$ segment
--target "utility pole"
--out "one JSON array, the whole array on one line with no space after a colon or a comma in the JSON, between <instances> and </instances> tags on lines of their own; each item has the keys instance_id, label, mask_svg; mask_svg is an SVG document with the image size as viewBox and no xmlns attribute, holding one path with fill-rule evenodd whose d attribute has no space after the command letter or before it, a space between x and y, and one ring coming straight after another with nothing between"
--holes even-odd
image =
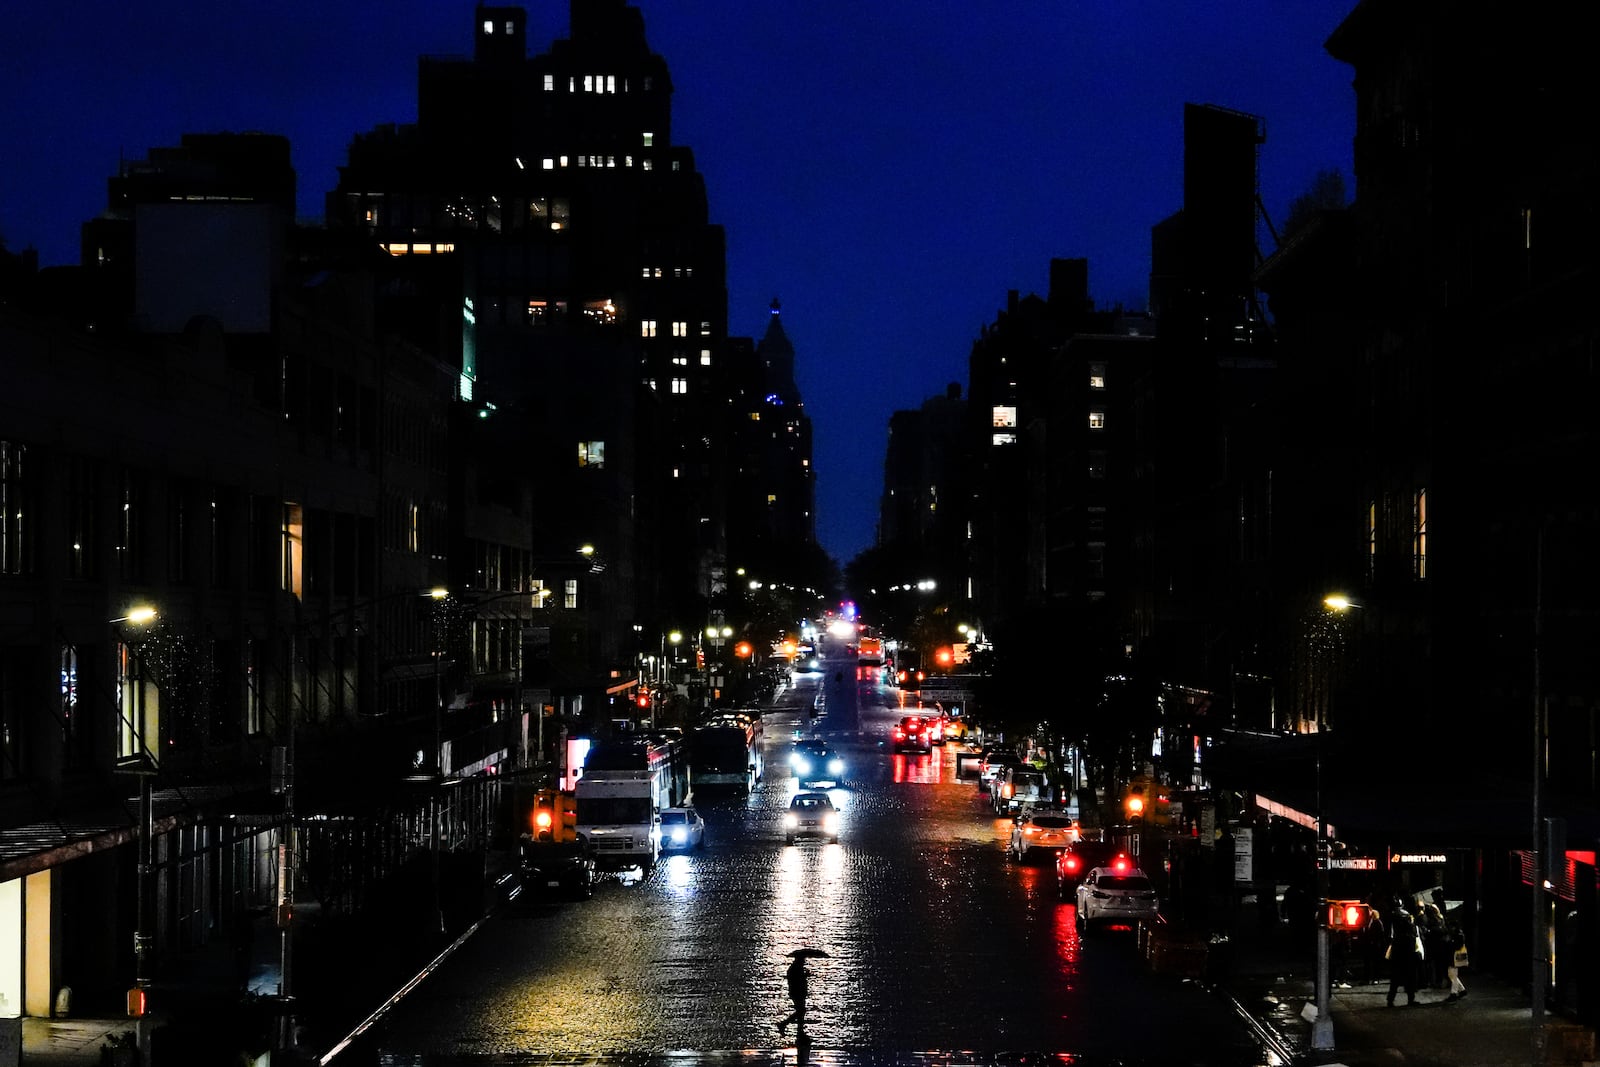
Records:
<instances>
[{"instance_id":1,"label":"utility pole","mask_svg":"<svg viewBox=\"0 0 1600 1067\"><path fill-rule=\"evenodd\" d=\"M1544 774L1544 732L1541 676L1543 531L1541 526L1536 535L1532 683L1533 707L1532 828L1531 851L1532 871L1530 891L1531 907L1531 1062L1534 1067L1542 1067L1546 1063L1545 992L1549 971L1546 949L1547 937L1545 919L1544 883L1550 859L1545 854L1542 808L1542 781Z\"/></svg>"}]
</instances>

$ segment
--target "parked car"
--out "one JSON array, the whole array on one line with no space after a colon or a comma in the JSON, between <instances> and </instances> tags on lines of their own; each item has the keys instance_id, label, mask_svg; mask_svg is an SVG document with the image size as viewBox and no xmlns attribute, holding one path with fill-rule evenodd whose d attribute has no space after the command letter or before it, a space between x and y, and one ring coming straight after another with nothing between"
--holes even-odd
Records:
<instances>
[{"instance_id":1,"label":"parked car","mask_svg":"<svg viewBox=\"0 0 1600 1067\"><path fill-rule=\"evenodd\" d=\"M991 797L996 813L1001 815L1014 814L1025 804L1048 803L1052 798L1044 772L1028 764L1007 767L1004 776L991 786Z\"/></svg>"},{"instance_id":2,"label":"parked car","mask_svg":"<svg viewBox=\"0 0 1600 1067\"><path fill-rule=\"evenodd\" d=\"M841 818L839 813L825 792L808 791L795 794L784 817L785 844L793 845L799 837L824 837L833 843L838 843Z\"/></svg>"},{"instance_id":3,"label":"parked car","mask_svg":"<svg viewBox=\"0 0 1600 1067\"><path fill-rule=\"evenodd\" d=\"M1132 925L1141 920L1152 921L1159 915L1159 899L1147 875L1129 857L1119 855L1110 866L1094 868L1076 889L1076 921L1080 932L1087 934L1098 927L1109 925Z\"/></svg>"},{"instance_id":4,"label":"parked car","mask_svg":"<svg viewBox=\"0 0 1600 1067\"><path fill-rule=\"evenodd\" d=\"M1064 811L1045 807L1038 807L1020 813L1013 827L1008 851L1019 863L1025 862L1043 852L1053 854L1076 843L1078 837L1077 824Z\"/></svg>"},{"instance_id":5,"label":"parked car","mask_svg":"<svg viewBox=\"0 0 1600 1067\"><path fill-rule=\"evenodd\" d=\"M661 851L682 851L701 848L704 843L704 820L692 806L664 808L661 812Z\"/></svg>"},{"instance_id":6,"label":"parked car","mask_svg":"<svg viewBox=\"0 0 1600 1067\"><path fill-rule=\"evenodd\" d=\"M919 716L905 716L892 731L892 744L894 752L931 752L931 737L925 726L924 720Z\"/></svg>"},{"instance_id":7,"label":"parked car","mask_svg":"<svg viewBox=\"0 0 1600 1067\"><path fill-rule=\"evenodd\" d=\"M1111 842L1083 840L1080 828L1080 840L1057 853L1055 862L1058 896L1062 899L1075 899L1077 888L1094 868L1112 866L1118 855L1118 849Z\"/></svg>"},{"instance_id":8,"label":"parked car","mask_svg":"<svg viewBox=\"0 0 1600 1067\"><path fill-rule=\"evenodd\" d=\"M524 838L519 845L519 873L522 892L533 898L583 899L592 896L597 879L597 866L594 853L586 838L581 835L574 841Z\"/></svg>"}]
</instances>

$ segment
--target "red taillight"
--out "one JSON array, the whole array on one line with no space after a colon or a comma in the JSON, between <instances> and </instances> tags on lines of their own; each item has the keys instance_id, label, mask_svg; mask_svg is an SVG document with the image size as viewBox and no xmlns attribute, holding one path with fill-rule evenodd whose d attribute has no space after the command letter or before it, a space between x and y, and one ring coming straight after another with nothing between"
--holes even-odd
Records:
<instances>
[{"instance_id":1,"label":"red taillight","mask_svg":"<svg viewBox=\"0 0 1600 1067\"><path fill-rule=\"evenodd\" d=\"M1078 870L1079 862L1076 857L1069 856L1065 858L1064 863L1065 867L1069 872Z\"/></svg>"},{"instance_id":2,"label":"red taillight","mask_svg":"<svg viewBox=\"0 0 1600 1067\"><path fill-rule=\"evenodd\" d=\"M1127 869L1129 865L1127 859L1119 856L1114 862L1114 866L1117 871L1123 871Z\"/></svg>"}]
</instances>

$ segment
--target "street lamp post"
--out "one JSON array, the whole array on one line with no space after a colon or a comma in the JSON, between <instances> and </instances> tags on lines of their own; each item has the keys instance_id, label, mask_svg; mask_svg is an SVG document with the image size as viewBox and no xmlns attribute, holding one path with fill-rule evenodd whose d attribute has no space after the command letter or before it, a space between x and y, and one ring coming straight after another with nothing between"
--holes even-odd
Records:
<instances>
[{"instance_id":1,"label":"street lamp post","mask_svg":"<svg viewBox=\"0 0 1600 1067\"><path fill-rule=\"evenodd\" d=\"M136 876L135 983L127 998L127 1010L135 1019L135 1041L141 1063L149 1064L151 1031L148 998L154 945L155 907L153 848L153 780L157 748L150 743L144 713L145 700L142 653L133 648L130 666L138 667L137 672L122 681L118 696L124 718L123 728L132 739L137 750L125 761L125 768L138 777L138 808L136 834ZM154 607L143 606L131 609L127 615L111 620L111 624L127 623L143 628L156 620L157 612Z\"/></svg>"},{"instance_id":2,"label":"street lamp post","mask_svg":"<svg viewBox=\"0 0 1600 1067\"><path fill-rule=\"evenodd\" d=\"M1336 1047L1331 1012L1330 935L1328 910L1329 888L1329 854L1322 790L1324 736L1327 726L1324 701L1319 699L1316 714L1315 762L1316 828L1317 836L1315 854L1317 903L1315 996L1316 1011L1312 1026L1311 1047L1318 1051L1330 1051ZM1341 594L1331 594L1323 598L1323 606L1329 611L1342 614L1360 605Z\"/></svg>"}]
</instances>

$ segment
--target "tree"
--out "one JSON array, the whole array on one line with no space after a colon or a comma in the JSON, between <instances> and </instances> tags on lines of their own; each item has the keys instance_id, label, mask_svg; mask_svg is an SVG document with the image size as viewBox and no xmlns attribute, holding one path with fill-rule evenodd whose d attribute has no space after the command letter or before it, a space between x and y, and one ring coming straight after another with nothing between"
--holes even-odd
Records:
<instances>
[{"instance_id":1,"label":"tree","mask_svg":"<svg viewBox=\"0 0 1600 1067\"><path fill-rule=\"evenodd\" d=\"M1347 204L1346 186L1341 173L1336 169L1325 169L1317 172L1308 190L1291 202L1283 229L1284 240L1305 227L1323 211L1343 209Z\"/></svg>"}]
</instances>

